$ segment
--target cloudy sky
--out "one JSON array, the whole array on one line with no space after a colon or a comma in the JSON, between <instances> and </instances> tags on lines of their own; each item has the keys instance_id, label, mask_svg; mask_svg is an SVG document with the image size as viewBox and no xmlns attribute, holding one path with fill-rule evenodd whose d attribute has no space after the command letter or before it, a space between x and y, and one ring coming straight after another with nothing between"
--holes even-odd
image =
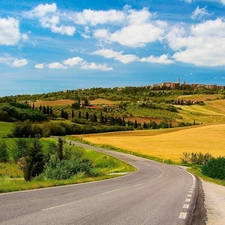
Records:
<instances>
[{"instance_id":1,"label":"cloudy sky","mask_svg":"<svg viewBox=\"0 0 225 225\"><path fill-rule=\"evenodd\" d=\"M22 94L44 93L69 89L100 87L117 87L150 85L167 81L176 81L179 77L181 82L225 85L225 0L106 0L66 0L45 1L37 0L28 1L20 0L1 0L0 5L0 96Z\"/></svg>"}]
</instances>

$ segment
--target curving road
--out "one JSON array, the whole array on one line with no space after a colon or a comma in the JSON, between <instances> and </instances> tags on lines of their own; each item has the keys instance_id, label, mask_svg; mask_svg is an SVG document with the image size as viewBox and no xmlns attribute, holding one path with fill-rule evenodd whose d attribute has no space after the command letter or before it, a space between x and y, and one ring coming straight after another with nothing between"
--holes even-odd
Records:
<instances>
[{"instance_id":1,"label":"curving road","mask_svg":"<svg viewBox=\"0 0 225 225\"><path fill-rule=\"evenodd\" d=\"M0 194L0 225L27 225L31 224L44 225L61 225L65 224L82 225L177 225L190 224L198 193L197 183L195 179L192 175L177 167L163 164L137 157L74 142L76 144L91 149L104 152L127 162L138 168L138 171L118 178L102 181L54 188L50 188L4 194Z\"/></svg>"}]
</instances>

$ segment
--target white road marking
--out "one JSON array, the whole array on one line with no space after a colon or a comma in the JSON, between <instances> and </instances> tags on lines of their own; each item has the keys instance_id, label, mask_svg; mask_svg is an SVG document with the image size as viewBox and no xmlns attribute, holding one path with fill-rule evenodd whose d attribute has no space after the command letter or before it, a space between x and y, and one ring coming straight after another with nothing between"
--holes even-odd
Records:
<instances>
[{"instance_id":1,"label":"white road marking","mask_svg":"<svg viewBox=\"0 0 225 225\"><path fill-rule=\"evenodd\" d=\"M188 194L187 197L191 198L192 196L192 194Z\"/></svg>"},{"instance_id":2,"label":"white road marking","mask_svg":"<svg viewBox=\"0 0 225 225\"><path fill-rule=\"evenodd\" d=\"M185 204L184 203L183 208L188 209L189 208L189 204Z\"/></svg>"},{"instance_id":3,"label":"white road marking","mask_svg":"<svg viewBox=\"0 0 225 225\"><path fill-rule=\"evenodd\" d=\"M188 198L187 197L186 202L190 202L191 200L192 199Z\"/></svg>"},{"instance_id":4,"label":"white road marking","mask_svg":"<svg viewBox=\"0 0 225 225\"><path fill-rule=\"evenodd\" d=\"M187 213L181 212L179 216L179 219L186 219Z\"/></svg>"},{"instance_id":5,"label":"white road marking","mask_svg":"<svg viewBox=\"0 0 225 225\"><path fill-rule=\"evenodd\" d=\"M76 203L81 201L83 200L77 200L79 201L74 201L69 203L63 204L48 208L44 209L42 209L42 211L46 211L51 210L62 207L68 206Z\"/></svg>"},{"instance_id":6,"label":"white road marking","mask_svg":"<svg viewBox=\"0 0 225 225\"><path fill-rule=\"evenodd\" d=\"M117 188L119 189L115 189L110 191L104 192L99 195L102 195L109 194L115 192L127 189L128 188Z\"/></svg>"}]
</instances>

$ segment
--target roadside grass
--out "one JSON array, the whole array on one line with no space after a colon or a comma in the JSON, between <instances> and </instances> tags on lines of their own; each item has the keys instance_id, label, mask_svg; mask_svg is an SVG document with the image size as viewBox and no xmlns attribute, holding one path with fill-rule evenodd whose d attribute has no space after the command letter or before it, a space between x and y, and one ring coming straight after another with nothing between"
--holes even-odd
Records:
<instances>
[{"instance_id":1,"label":"roadside grass","mask_svg":"<svg viewBox=\"0 0 225 225\"><path fill-rule=\"evenodd\" d=\"M70 179L64 180L43 180L39 177L35 178L30 182L26 182L23 178L23 173L17 167L16 163L0 163L0 193L25 190L40 188L51 187L63 185L83 183L88 182L113 178L123 175L120 173L127 172L133 172L137 170L130 165L113 157L97 152L86 149L76 147L74 148L68 144L65 144L65 148L71 148L72 151L81 151L84 157L90 159L93 163L94 167L92 176L88 176L81 172L76 175ZM45 152L48 145L50 141L56 141L53 139L48 138L40 140L44 146Z\"/></svg>"},{"instance_id":2,"label":"roadside grass","mask_svg":"<svg viewBox=\"0 0 225 225\"><path fill-rule=\"evenodd\" d=\"M42 188L53 187L66 185L83 183L97 181L112 178L118 177L120 175L104 175L96 177L86 177L83 173L79 173L81 174L78 174L72 178L67 180L51 180L41 181L35 180L30 182L26 182L22 179L20 180L7 178L9 177L0 178L0 193L12 192L17 191L28 190Z\"/></svg>"},{"instance_id":3,"label":"roadside grass","mask_svg":"<svg viewBox=\"0 0 225 225\"><path fill-rule=\"evenodd\" d=\"M217 125L194 126L181 128L177 128L158 130L144 130L140 131L118 132L99 134L77 135L73 136L79 139L80 138L93 144L104 145L108 145L109 143L116 148L126 151L151 157L161 159L161 161L170 161L179 164L184 152L192 153L193 152L199 153L200 152L204 154L208 153L215 157L225 156L225 141L224 137L225 129L225 124L215 124Z\"/></svg>"},{"instance_id":4,"label":"roadside grass","mask_svg":"<svg viewBox=\"0 0 225 225\"><path fill-rule=\"evenodd\" d=\"M15 163L0 163L0 178L6 177L13 178L22 178L23 176L23 174L21 170L19 170L19 169Z\"/></svg>"},{"instance_id":5,"label":"roadside grass","mask_svg":"<svg viewBox=\"0 0 225 225\"><path fill-rule=\"evenodd\" d=\"M188 167L187 171L195 175L201 179L208 182L214 183L220 185L225 186L225 180L214 179L207 176L203 175L201 171L201 167L197 166L193 166L189 168Z\"/></svg>"},{"instance_id":6,"label":"roadside grass","mask_svg":"<svg viewBox=\"0 0 225 225\"><path fill-rule=\"evenodd\" d=\"M2 122L1 120L0 125L0 138L2 138L6 136L6 135L10 133L13 125L13 123L7 122Z\"/></svg>"}]
</instances>

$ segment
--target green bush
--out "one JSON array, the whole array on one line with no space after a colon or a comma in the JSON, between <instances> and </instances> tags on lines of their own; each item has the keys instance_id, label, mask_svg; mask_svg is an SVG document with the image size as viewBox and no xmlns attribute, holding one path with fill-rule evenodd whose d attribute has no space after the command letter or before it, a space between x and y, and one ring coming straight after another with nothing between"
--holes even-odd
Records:
<instances>
[{"instance_id":1,"label":"green bush","mask_svg":"<svg viewBox=\"0 0 225 225\"><path fill-rule=\"evenodd\" d=\"M185 164L201 165L205 165L207 163L213 158L211 154L208 153L204 154L200 152L198 153L191 152L193 153L184 152L183 155L182 159L181 157L181 162Z\"/></svg>"},{"instance_id":2,"label":"green bush","mask_svg":"<svg viewBox=\"0 0 225 225\"><path fill-rule=\"evenodd\" d=\"M212 178L223 180L225 180L225 157L221 157L217 158L213 158L207 163L202 167L202 172L203 174Z\"/></svg>"},{"instance_id":3,"label":"green bush","mask_svg":"<svg viewBox=\"0 0 225 225\"><path fill-rule=\"evenodd\" d=\"M0 162L7 162L9 159L8 148L6 142L4 140L0 140Z\"/></svg>"},{"instance_id":4,"label":"green bush","mask_svg":"<svg viewBox=\"0 0 225 225\"><path fill-rule=\"evenodd\" d=\"M59 180L68 179L72 177L80 172L84 172L86 174L90 174L90 172L92 168L92 164L90 160L84 158L80 158L67 160L60 160L58 159L54 156L52 156L49 162L45 165L43 174L46 179L55 179Z\"/></svg>"}]
</instances>

